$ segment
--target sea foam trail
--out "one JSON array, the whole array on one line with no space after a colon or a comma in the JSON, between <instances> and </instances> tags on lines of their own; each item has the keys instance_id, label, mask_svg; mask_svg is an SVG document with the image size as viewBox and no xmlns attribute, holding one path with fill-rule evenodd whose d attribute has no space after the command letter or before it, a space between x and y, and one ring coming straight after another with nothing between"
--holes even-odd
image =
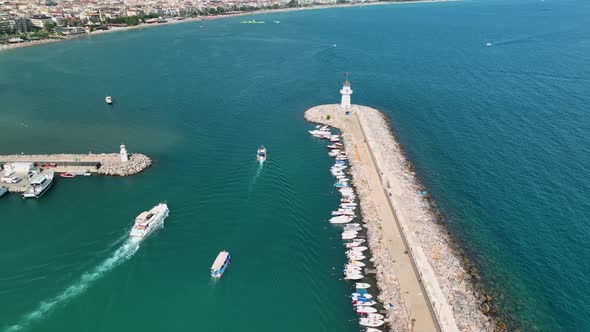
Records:
<instances>
[{"instance_id":1,"label":"sea foam trail","mask_svg":"<svg viewBox=\"0 0 590 332\"><path fill-rule=\"evenodd\" d=\"M5 332L9 332L20 331L29 327L35 322L43 318L49 314L60 305L64 304L83 293L86 289L108 272L121 264L133 256L138 250L141 242L133 239L128 239L109 257L100 264L90 271L85 273L72 285L67 288L60 294L49 300L41 302L34 310L23 317L20 322L5 329Z\"/></svg>"},{"instance_id":2,"label":"sea foam trail","mask_svg":"<svg viewBox=\"0 0 590 332\"><path fill-rule=\"evenodd\" d=\"M264 161L259 161L259 164L255 174L250 183L248 189L248 194L251 194L255 184L256 184L257 180L261 173L264 165Z\"/></svg>"}]
</instances>

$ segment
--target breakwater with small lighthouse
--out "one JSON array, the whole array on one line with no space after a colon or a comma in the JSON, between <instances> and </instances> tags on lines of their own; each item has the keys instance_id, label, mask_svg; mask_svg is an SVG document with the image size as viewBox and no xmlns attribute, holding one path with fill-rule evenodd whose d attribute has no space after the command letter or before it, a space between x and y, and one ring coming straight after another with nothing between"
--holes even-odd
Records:
<instances>
[{"instance_id":1,"label":"breakwater with small lighthouse","mask_svg":"<svg viewBox=\"0 0 590 332\"><path fill-rule=\"evenodd\" d=\"M378 297L387 313L387 321L391 331L431 331L435 330L450 331L493 331L496 327L496 322L485 314L491 309L488 300L475 286L472 276L464 265L461 256L440 220L435 208L427 198L423 189L401 147L397 141L385 116L377 110L363 106L351 104L350 97L352 91L347 79L341 91L342 98L341 104L323 105L308 109L304 115L306 120L339 129L344 142L344 148L351 167L352 181L359 197L363 224L367 231L367 239L373 256L371 260L377 269L376 278L380 293Z\"/></svg>"}]
</instances>

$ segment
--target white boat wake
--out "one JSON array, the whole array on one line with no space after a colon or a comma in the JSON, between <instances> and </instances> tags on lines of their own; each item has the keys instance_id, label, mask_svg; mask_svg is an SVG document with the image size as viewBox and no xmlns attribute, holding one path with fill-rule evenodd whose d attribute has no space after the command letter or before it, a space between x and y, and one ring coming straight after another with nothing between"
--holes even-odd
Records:
<instances>
[{"instance_id":1,"label":"white boat wake","mask_svg":"<svg viewBox=\"0 0 590 332\"><path fill-rule=\"evenodd\" d=\"M258 178L261 174L264 165L264 161L259 161L259 166L252 180L249 185L248 191L248 195L250 195L256 183Z\"/></svg>"},{"instance_id":2,"label":"white boat wake","mask_svg":"<svg viewBox=\"0 0 590 332\"><path fill-rule=\"evenodd\" d=\"M33 311L25 315L18 324L13 325L4 330L8 332L20 331L28 327L35 322L41 319L50 313L59 306L80 295L90 286L108 272L132 257L138 250L140 246L140 241L132 239L128 239L107 259L90 271L85 273L72 285L67 288L60 294L49 300L41 302Z\"/></svg>"}]
</instances>

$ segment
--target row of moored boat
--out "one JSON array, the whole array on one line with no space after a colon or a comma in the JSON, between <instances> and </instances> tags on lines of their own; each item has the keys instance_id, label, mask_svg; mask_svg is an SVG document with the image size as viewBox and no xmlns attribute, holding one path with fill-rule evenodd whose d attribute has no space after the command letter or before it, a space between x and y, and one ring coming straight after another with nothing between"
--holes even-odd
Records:
<instances>
[{"instance_id":1,"label":"row of moored boat","mask_svg":"<svg viewBox=\"0 0 590 332\"><path fill-rule=\"evenodd\" d=\"M311 135L323 139L329 140L331 144L327 146L329 150L329 155L336 159L329 172L337 179L334 185L341 195L339 207L331 213L330 223L343 225L341 236L345 244L348 261L343 270L345 280L358 281L364 278L363 271L365 267L366 253L368 249L365 237L361 235L362 228L360 223L352 222L356 217L357 204L355 191L351 185L348 170L348 158L338 135L333 135L328 126L317 126L315 130L309 131ZM377 303L368 290L371 286L366 283L356 282L354 292L349 295L356 312L360 317L359 322L361 326L367 327L366 332L379 332L375 328L385 324L385 317L374 307Z\"/></svg>"}]
</instances>

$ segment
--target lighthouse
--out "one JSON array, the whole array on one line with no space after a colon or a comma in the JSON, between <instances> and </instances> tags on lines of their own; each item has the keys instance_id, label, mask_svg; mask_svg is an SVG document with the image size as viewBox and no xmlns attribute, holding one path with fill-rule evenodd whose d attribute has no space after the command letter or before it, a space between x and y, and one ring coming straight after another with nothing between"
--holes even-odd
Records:
<instances>
[{"instance_id":1,"label":"lighthouse","mask_svg":"<svg viewBox=\"0 0 590 332\"><path fill-rule=\"evenodd\" d=\"M340 92L342 96L341 101L341 108L346 109L350 108L351 104L351 95L353 92L350 86L350 83L348 79L348 72L344 75L346 76L346 80L344 81L343 86Z\"/></svg>"},{"instance_id":2,"label":"lighthouse","mask_svg":"<svg viewBox=\"0 0 590 332\"><path fill-rule=\"evenodd\" d=\"M121 144L120 147L120 153L121 161L123 162L127 162L128 160L128 153L124 144Z\"/></svg>"}]
</instances>

